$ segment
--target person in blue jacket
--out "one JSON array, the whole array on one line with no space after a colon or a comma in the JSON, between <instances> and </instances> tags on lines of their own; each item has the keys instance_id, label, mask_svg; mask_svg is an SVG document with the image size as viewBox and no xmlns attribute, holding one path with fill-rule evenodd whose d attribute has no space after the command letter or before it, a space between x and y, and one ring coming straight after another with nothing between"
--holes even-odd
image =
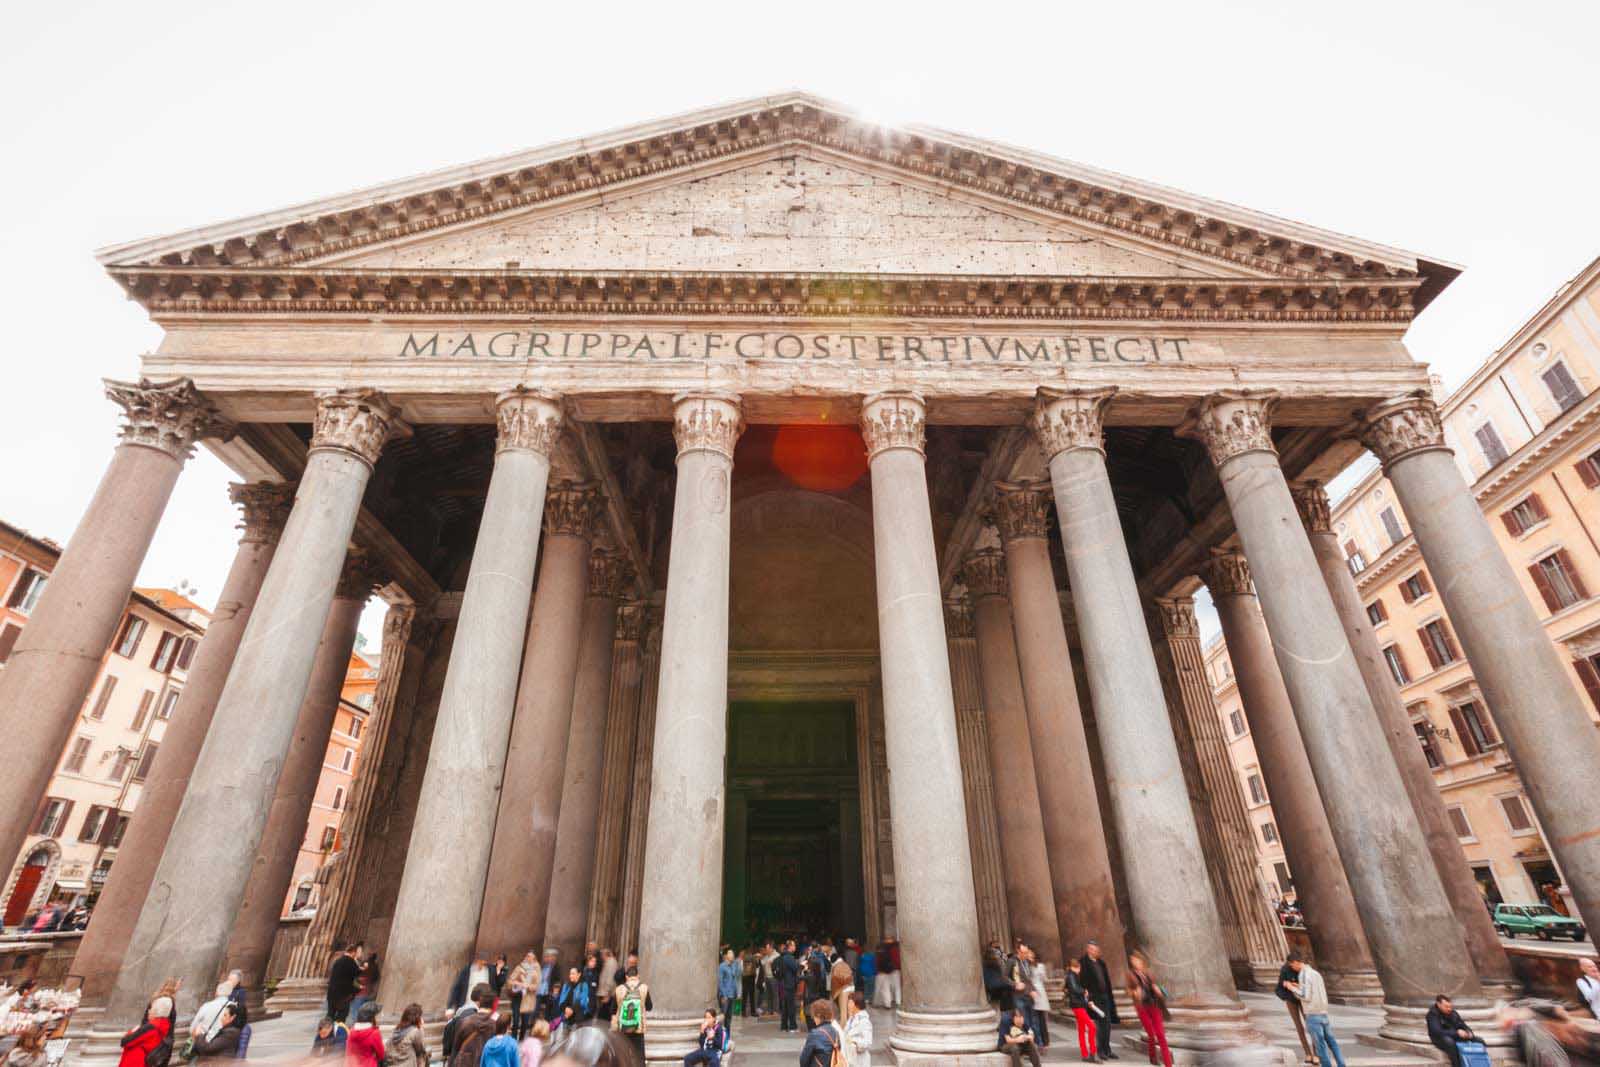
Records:
<instances>
[{"instance_id":1,"label":"person in blue jacket","mask_svg":"<svg viewBox=\"0 0 1600 1067\"><path fill-rule=\"evenodd\" d=\"M561 988L556 1001L556 1010L562 1026L568 1028L576 1026L590 1019L592 1014L588 983L583 979L579 968L573 967L568 970L568 978Z\"/></svg>"},{"instance_id":2,"label":"person in blue jacket","mask_svg":"<svg viewBox=\"0 0 1600 1067\"><path fill-rule=\"evenodd\" d=\"M742 965L737 961L733 948L728 948L724 950L717 974L718 988L718 1010L726 1022L727 1028L731 1034L734 1001L739 997L742 978Z\"/></svg>"}]
</instances>

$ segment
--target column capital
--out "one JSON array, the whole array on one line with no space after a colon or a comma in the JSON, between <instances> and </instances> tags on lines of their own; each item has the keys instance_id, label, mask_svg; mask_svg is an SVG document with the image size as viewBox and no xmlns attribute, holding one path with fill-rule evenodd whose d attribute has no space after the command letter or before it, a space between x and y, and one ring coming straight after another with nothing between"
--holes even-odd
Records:
<instances>
[{"instance_id":1,"label":"column capital","mask_svg":"<svg viewBox=\"0 0 1600 1067\"><path fill-rule=\"evenodd\" d=\"M388 605L384 619L382 634L382 645L385 649L394 648L398 654L403 654L403 646L409 642L413 626L416 622L418 613L415 604L407 602L396 602Z\"/></svg>"},{"instance_id":2,"label":"column capital","mask_svg":"<svg viewBox=\"0 0 1600 1067\"><path fill-rule=\"evenodd\" d=\"M994 520L1004 544L1027 540L1043 540L1047 537L1050 509L1053 502L1053 488L1048 480L1032 480L1021 482L996 481Z\"/></svg>"},{"instance_id":3,"label":"column capital","mask_svg":"<svg viewBox=\"0 0 1600 1067\"><path fill-rule=\"evenodd\" d=\"M338 581L336 598L366 601L374 590L388 581L386 570L377 556L362 546L352 545L348 551Z\"/></svg>"},{"instance_id":4,"label":"column capital","mask_svg":"<svg viewBox=\"0 0 1600 1067\"><path fill-rule=\"evenodd\" d=\"M276 544L282 532L293 504L297 484L292 482L255 482L251 483L231 483L228 490L231 501L243 511L242 518L238 527L242 532L240 543Z\"/></svg>"},{"instance_id":5,"label":"column capital","mask_svg":"<svg viewBox=\"0 0 1600 1067\"><path fill-rule=\"evenodd\" d=\"M1394 463L1413 454L1428 451L1450 451L1445 443L1442 426L1436 404L1426 391L1419 391L1384 402L1361 413L1357 430L1358 440L1377 456L1386 470Z\"/></svg>"},{"instance_id":6,"label":"column capital","mask_svg":"<svg viewBox=\"0 0 1600 1067\"><path fill-rule=\"evenodd\" d=\"M943 600L945 616L946 638L950 639L973 638L975 633L969 597L965 595L951 595Z\"/></svg>"},{"instance_id":7,"label":"column capital","mask_svg":"<svg viewBox=\"0 0 1600 1067\"><path fill-rule=\"evenodd\" d=\"M1211 558L1199 570L1199 575L1213 597L1228 595L1254 595L1251 573L1245 556L1236 550L1214 549Z\"/></svg>"},{"instance_id":8,"label":"column capital","mask_svg":"<svg viewBox=\"0 0 1600 1067\"><path fill-rule=\"evenodd\" d=\"M1008 593L1007 577L1004 554L999 548L987 548L974 551L966 557L960 568L960 577L973 602L992 597L1005 597Z\"/></svg>"},{"instance_id":9,"label":"column capital","mask_svg":"<svg viewBox=\"0 0 1600 1067\"><path fill-rule=\"evenodd\" d=\"M869 460L882 452L894 449L910 449L924 456L926 412L925 402L920 394L907 390L892 390L872 394L864 398L860 419L860 431L866 444Z\"/></svg>"},{"instance_id":10,"label":"column capital","mask_svg":"<svg viewBox=\"0 0 1600 1067\"><path fill-rule=\"evenodd\" d=\"M736 444L744 428L739 398L731 394L703 392L687 392L674 397L674 436L680 458L690 452L709 451L723 456L731 461Z\"/></svg>"},{"instance_id":11,"label":"column capital","mask_svg":"<svg viewBox=\"0 0 1600 1067\"><path fill-rule=\"evenodd\" d=\"M532 451L550 458L562 431L564 422L563 399L556 393L532 390L519 386L496 396L495 404L497 430L496 453L508 451Z\"/></svg>"},{"instance_id":12,"label":"column capital","mask_svg":"<svg viewBox=\"0 0 1600 1067\"><path fill-rule=\"evenodd\" d=\"M1176 431L1179 436L1197 439L1206 447L1214 466L1218 468L1234 457L1252 452L1276 453L1271 436L1271 416L1278 402L1277 393L1260 390L1231 390L1213 394L1202 399Z\"/></svg>"},{"instance_id":13,"label":"column capital","mask_svg":"<svg viewBox=\"0 0 1600 1067\"><path fill-rule=\"evenodd\" d=\"M561 480L547 490L543 522L544 536L567 535L592 541L599 512L600 495L593 483L568 480Z\"/></svg>"},{"instance_id":14,"label":"column capital","mask_svg":"<svg viewBox=\"0 0 1600 1067\"><path fill-rule=\"evenodd\" d=\"M590 553L588 564L588 574L587 595L594 598L617 599L628 576L628 568L621 554L610 549L598 548Z\"/></svg>"},{"instance_id":15,"label":"column capital","mask_svg":"<svg viewBox=\"0 0 1600 1067\"><path fill-rule=\"evenodd\" d=\"M1104 453L1104 436L1103 419L1105 407L1117 391L1115 387L1092 389L1061 389L1041 387L1036 394L1035 405L1030 424L1046 462L1061 452L1073 449L1085 449Z\"/></svg>"},{"instance_id":16,"label":"column capital","mask_svg":"<svg viewBox=\"0 0 1600 1067\"><path fill-rule=\"evenodd\" d=\"M642 639L646 627L647 615L645 602L635 599L625 599L620 602L618 606L614 640L638 643Z\"/></svg>"},{"instance_id":17,"label":"column capital","mask_svg":"<svg viewBox=\"0 0 1600 1067\"><path fill-rule=\"evenodd\" d=\"M318 394L310 451L327 450L343 451L365 462L369 467L375 464L389 438L408 434L410 429L400 420L397 410L384 394L370 389L341 389Z\"/></svg>"},{"instance_id":18,"label":"column capital","mask_svg":"<svg viewBox=\"0 0 1600 1067\"><path fill-rule=\"evenodd\" d=\"M122 444L158 449L182 463L192 455L195 442L205 438L231 439L236 431L236 425L220 416L212 404L199 394L191 379L181 378L159 382L141 378L134 383L103 378L106 396L123 409Z\"/></svg>"},{"instance_id":19,"label":"column capital","mask_svg":"<svg viewBox=\"0 0 1600 1067\"><path fill-rule=\"evenodd\" d=\"M1290 491L1303 524L1309 534L1331 533L1331 510L1329 498L1321 483L1313 481L1291 486Z\"/></svg>"},{"instance_id":20,"label":"column capital","mask_svg":"<svg viewBox=\"0 0 1600 1067\"><path fill-rule=\"evenodd\" d=\"M1193 597L1159 597L1154 599L1154 603L1164 635L1169 639L1178 638L1198 639L1199 633Z\"/></svg>"}]
</instances>

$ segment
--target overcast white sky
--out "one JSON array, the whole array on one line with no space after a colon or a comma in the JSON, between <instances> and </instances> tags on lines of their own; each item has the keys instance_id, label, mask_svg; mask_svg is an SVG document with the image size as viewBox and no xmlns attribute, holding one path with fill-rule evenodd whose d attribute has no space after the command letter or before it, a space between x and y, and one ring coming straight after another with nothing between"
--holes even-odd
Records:
<instances>
[{"instance_id":1,"label":"overcast white sky","mask_svg":"<svg viewBox=\"0 0 1600 1067\"><path fill-rule=\"evenodd\" d=\"M1013 3L953 6L934 3L542 4L123 2L12 5L0 49L0 169L5 431L0 438L0 517L65 542L115 445L115 409L100 397L100 376L131 377L160 334L93 262L94 248L282 206L456 163L792 86L837 99L879 120L926 123L1035 149L1459 263L1468 270L1411 329L1410 349L1455 384L1599 251L1600 109L1594 78L1600 3L1455 3ZM145 585L192 581L207 604L218 592L236 542L225 467L203 454L188 466L140 578Z\"/></svg>"}]
</instances>

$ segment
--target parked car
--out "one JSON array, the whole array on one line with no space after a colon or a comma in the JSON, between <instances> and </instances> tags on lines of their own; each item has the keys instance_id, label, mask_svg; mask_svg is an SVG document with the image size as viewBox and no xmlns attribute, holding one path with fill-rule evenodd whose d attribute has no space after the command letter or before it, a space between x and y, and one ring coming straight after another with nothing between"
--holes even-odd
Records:
<instances>
[{"instance_id":1,"label":"parked car","mask_svg":"<svg viewBox=\"0 0 1600 1067\"><path fill-rule=\"evenodd\" d=\"M1543 940L1550 940L1556 936L1570 937L1574 942L1583 940L1587 931L1580 921L1561 914L1547 905L1520 905L1500 904L1495 907L1493 914L1494 925L1502 935L1514 937L1520 934L1532 934Z\"/></svg>"}]
</instances>

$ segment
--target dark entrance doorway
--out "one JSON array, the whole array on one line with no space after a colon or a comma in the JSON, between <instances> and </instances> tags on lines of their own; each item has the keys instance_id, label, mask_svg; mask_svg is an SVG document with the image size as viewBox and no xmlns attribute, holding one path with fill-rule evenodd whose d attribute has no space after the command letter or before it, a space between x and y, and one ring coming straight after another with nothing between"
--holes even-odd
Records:
<instances>
[{"instance_id":1,"label":"dark entrance doorway","mask_svg":"<svg viewBox=\"0 0 1600 1067\"><path fill-rule=\"evenodd\" d=\"M851 701L767 702L741 701L730 704L727 769L728 810L726 831L722 939L743 946L759 938L812 934L862 934L864 919L855 710Z\"/></svg>"}]
</instances>

